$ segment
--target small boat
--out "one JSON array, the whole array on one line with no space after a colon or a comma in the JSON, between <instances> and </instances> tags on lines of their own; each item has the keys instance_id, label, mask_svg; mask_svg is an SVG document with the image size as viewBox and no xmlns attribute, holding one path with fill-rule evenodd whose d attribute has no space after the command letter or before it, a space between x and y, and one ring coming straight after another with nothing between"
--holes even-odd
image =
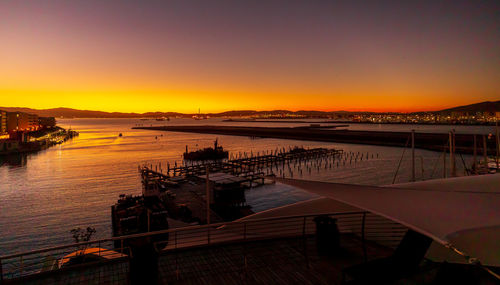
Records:
<instances>
[{"instance_id":1,"label":"small boat","mask_svg":"<svg viewBox=\"0 0 500 285\"><path fill-rule=\"evenodd\" d=\"M488 157L486 162L483 160L478 161L477 165L478 166L474 167L474 163L472 166L473 172L475 168L475 173L478 174L491 174L500 173L500 159L497 165L497 159L493 157Z\"/></svg>"},{"instance_id":2,"label":"small boat","mask_svg":"<svg viewBox=\"0 0 500 285\"><path fill-rule=\"evenodd\" d=\"M494 158L489 158L488 160L487 167L488 171L490 174L494 174L500 172L500 161L496 161L498 160Z\"/></svg>"},{"instance_id":3,"label":"small boat","mask_svg":"<svg viewBox=\"0 0 500 285\"><path fill-rule=\"evenodd\" d=\"M58 262L58 267L62 268L74 265L76 265L98 261L102 261L115 259L127 257L127 255L112 250L96 247L91 248L87 248L75 251L65 256L60 260Z\"/></svg>"},{"instance_id":4,"label":"small boat","mask_svg":"<svg viewBox=\"0 0 500 285\"><path fill-rule=\"evenodd\" d=\"M186 150L184 154L183 153L183 158L186 160L196 161L213 160L218 160L227 159L228 157L228 151L224 151L223 147L222 146L218 146L218 142L219 141L215 140L213 148L205 148L200 150L189 152L188 153L188 148L186 144Z\"/></svg>"},{"instance_id":5,"label":"small boat","mask_svg":"<svg viewBox=\"0 0 500 285\"><path fill-rule=\"evenodd\" d=\"M200 108L198 114L193 115L192 118L195 120L204 120L209 118L209 116L207 115L203 115L201 114L201 110Z\"/></svg>"},{"instance_id":6,"label":"small boat","mask_svg":"<svg viewBox=\"0 0 500 285\"><path fill-rule=\"evenodd\" d=\"M53 256L48 256L44 259L43 266L40 272L44 272L66 268L72 266L76 266L88 263L97 262L108 261L123 258L128 258L128 255L113 250L97 247L92 247L78 250L66 255L59 259Z\"/></svg>"}]
</instances>

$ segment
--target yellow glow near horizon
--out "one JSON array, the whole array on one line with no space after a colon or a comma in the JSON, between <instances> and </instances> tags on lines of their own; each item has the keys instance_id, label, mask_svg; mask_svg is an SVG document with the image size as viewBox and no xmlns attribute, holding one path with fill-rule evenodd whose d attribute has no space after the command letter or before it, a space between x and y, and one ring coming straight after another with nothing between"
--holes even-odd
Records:
<instances>
[{"instance_id":1,"label":"yellow glow near horizon","mask_svg":"<svg viewBox=\"0 0 500 285\"><path fill-rule=\"evenodd\" d=\"M0 107L26 107L38 109L45 109L63 107L85 110L92 110L112 112L135 112L139 113L160 111L167 112L196 113L200 107L203 112L220 112L234 110L271 110L284 109L293 111L302 110L337 111L343 110L350 111L404 112L437 110L462 104L476 103L476 100L449 100L445 97L436 98L431 105L422 100L420 96L412 95L401 96L391 95L372 95L352 94L332 96L328 95L306 95L298 94L290 95L282 93L267 94L263 93L255 94L211 91L211 92L175 90L159 91L75 91L53 90L0 90Z\"/></svg>"}]
</instances>

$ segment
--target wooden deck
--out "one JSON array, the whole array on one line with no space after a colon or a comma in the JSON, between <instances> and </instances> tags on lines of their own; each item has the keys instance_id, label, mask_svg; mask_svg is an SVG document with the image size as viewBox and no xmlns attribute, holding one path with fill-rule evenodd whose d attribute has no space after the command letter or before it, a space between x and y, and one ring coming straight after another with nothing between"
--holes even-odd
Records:
<instances>
[{"instance_id":1,"label":"wooden deck","mask_svg":"<svg viewBox=\"0 0 500 285\"><path fill-rule=\"evenodd\" d=\"M365 257L361 240L352 234L342 234L341 239L341 248L336 253L328 255L319 254L314 235L303 238L279 238L243 243L232 243L220 245L204 245L194 248L164 251L157 260L158 278L153 275L138 271L147 274L132 282L129 260L127 259L110 262L84 265L27 276L19 279L4 280L4 284L194 284L214 284L218 285L231 284L305 284L342 284L342 269L364 262ZM422 264L419 272L412 276L388 283L392 285L423 284L497 284L497 282L481 268L465 265L427 262ZM367 261L392 255L392 250L372 242L366 242ZM152 277L153 282L149 282L148 277Z\"/></svg>"},{"instance_id":2,"label":"wooden deck","mask_svg":"<svg viewBox=\"0 0 500 285\"><path fill-rule=\"evenodd\" d=\"M340 284L342 275L340 270L351 265L362 263L364 260L361 240L351 235L343 235L341 239L341 250L334 255L328 256L319 255L314 237L278 239L266 241L200 248L166 253L159 258L159 278L160 284ZM367 243L367 256L371 259L387 256L391 254L393 250L371 243Z\"/></svg>"}]
</instances>

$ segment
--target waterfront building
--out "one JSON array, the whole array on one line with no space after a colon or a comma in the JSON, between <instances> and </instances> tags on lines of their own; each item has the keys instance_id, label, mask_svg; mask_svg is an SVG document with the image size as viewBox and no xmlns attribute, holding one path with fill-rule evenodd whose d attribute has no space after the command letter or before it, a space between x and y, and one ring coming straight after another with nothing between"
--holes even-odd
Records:
<instances>
[{"instance_id":1,"label":"waterfront building","mask_svg":"<svg viewBox=\"0 0 500 285\"><path fill-rule=\"evenodd\" d=\"M20 142L17 140L4 139L0 139L0 154L3 152L7 153L18 152L20 148Z\"/></svg>"},{"instance_id":2,"label":"waterfront building","mask_svg":"<svg viewBox=\"0 0 500 285\"><path fill-rule=\"evenodd\" d=\"M40 127L47 128L55 127L56 125L56 121L54 117L39 117L39 123Z\"/></svg>"},{"instance_id":3,"label":"waterfront building","mask_svg":"<svg viewBox=\"0 0 500 285\"><path fill-rule=\"evenodd\" d=\"M26 131L31 131L39 129L39 123L38 116L34 114L30 114L21 112L7 112L7 132Z\"/></svg>"},{"instance_id":4,"label":"waterfront building","mask_svg":"<svg viewBox=\"0 0 500 285\"><path fill-rule=\"evenodd\" d=\"M7 136L7 112L2 110L0 110L0 139L4 138L4 136Z\"/></svg>"}]
</instances>

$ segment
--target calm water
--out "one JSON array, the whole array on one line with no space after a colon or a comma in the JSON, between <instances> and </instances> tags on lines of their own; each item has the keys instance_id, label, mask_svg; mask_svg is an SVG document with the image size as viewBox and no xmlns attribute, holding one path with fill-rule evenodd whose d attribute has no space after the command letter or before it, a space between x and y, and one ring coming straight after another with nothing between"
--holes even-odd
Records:
<instances>
[{"instance_id":1,"label":"calm water","mask_svg":"<svg viewBox=\"0 0 500 285\"><path fill-rule=\"evenodd\" d=\"M404 152L401 148L271 139L252 139L245 137L238 137L137 130L130 129L135 125L200 124L200 120L174 119L169 122L143 121L136 119L60 119L59 125L80 131L79 137L63 144L35 154L0 159L0 255L73 242L69 231L74 228L91 226L97 229L96 238L106 238L111 236L110 208L120 194L139 194L141 190L140 178L137 169L138 165L148 163L180 162L186 144L193 148L210 146L217 137L224 148L233 153L244 152L259 152L298 145L309 147L331 147L340 148L347 152L367 152L375 158L352 164L342 165L327 169L316 169L309 173L305 170L302 177L296 174L295 178L346 183L381 185L391 183L399 160ZM263 187L247 191L247 201L255 212L311 198L311 194L283 185ZM439 178L442 173L442 160L441 153L421 150L417 150L417 179ZM371 125L355 124L350 129L399 131L412 129L429 132L448 132L452 126ZM396 182L408 182L410 175L409 152L407 150ZM494 127L475 127L453 126L458 133L479 133L486 134L494 131ZM218 119L209 119L201 124L277 126L286 126L281 123L225 123ZM462 160L457 157L458 174L463 174ZM469 162L471 158L465 155L464 160ZM118 137L118 133L123 133L123 137Z\"/></svg>"}]
</instances>

